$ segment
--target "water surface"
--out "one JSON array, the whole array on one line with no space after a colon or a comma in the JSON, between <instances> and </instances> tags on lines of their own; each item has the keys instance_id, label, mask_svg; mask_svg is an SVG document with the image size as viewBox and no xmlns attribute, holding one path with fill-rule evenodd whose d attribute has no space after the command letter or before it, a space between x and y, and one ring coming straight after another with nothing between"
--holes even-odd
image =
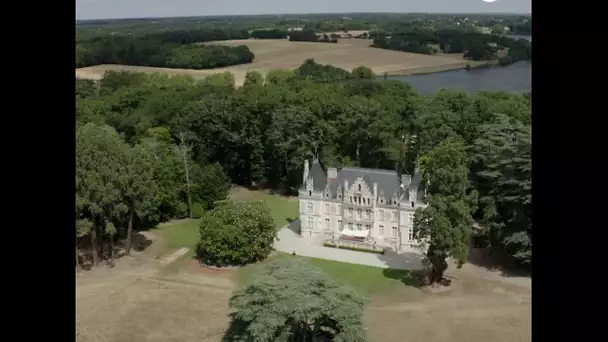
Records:
<instances>
[{"instance_id":1,"label":"water surface","mask_svg":"<svg viewBox=\"0 0 608 342\"><path fill-rule=\"evenodd\" d=\"M421 75L401 76L388 76L387 79L392 80L397 80L409 83L420 93L426 95L433 94L443 88L446 88L473 93L484 90L487 91L503 91L517 93L523 93L531 91L531 77L532 63L527 61L521 61L505 67L497 66L489 68L482 68L467 70L459 70L437 73Z\"/></svg>"}]
</instances>

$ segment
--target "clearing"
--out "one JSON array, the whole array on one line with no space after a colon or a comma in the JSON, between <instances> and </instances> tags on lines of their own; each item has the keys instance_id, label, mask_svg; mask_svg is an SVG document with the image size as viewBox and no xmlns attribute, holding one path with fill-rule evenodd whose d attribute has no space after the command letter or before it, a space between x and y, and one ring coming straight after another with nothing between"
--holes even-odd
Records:
<instances>
[{"instance_id":1,"label":"clearing","mask_svg":"<svg viewBox=\"0 0 608 342\"><path fill-rule=\"evenodd\" d=\"M270 209L275 221L277 229L284 227L290 222L299 216L299 206L297 198L284 196L272 193L266 190L250 190L240 187L234 187L230 190L229 197L232 199L239 200L254 201L259 200L265 202ZM154 233L161 236L163 239L164 248L176 250L182 247L189 248L188 257L194 256L195 247L199 239L199 219L182 219L160 224Z\"/></svg>"},{"instance_id":2,"label":"clearing","mask_svg":"<svg viewBox=\"0 0 608 342\"><path fill-rule=\"evenodd\" d=\"M84 68L76 69L76 74L79 78L90 79L100 79L106 71L133 71L151 73L160 72L172 75L186 74L199 79L209 75L224 72L234 73L236 86L241 86L248 71L258 71L264 74L273 69L294 69L301 65L307 58L314 58L317 63L333 65L348 70L361 66L369 67L378 75L401 75L420 74L465 68L467 63L476 64L476 62L464 60L461 55L427 55L387 50L369 47L371 40L353 39L341 39L337 44L325 43L293 42L284 39L276 40L261 40L250 39L246 40L220 41L203 44L218 44L230 46L247 45L255 55L253 63L223 68L206 70L196 70L144 67L117 65L101 65Z\"/></svg>"},{"instance_id":3,"label":"clearing","mask_svg":"<svg viewBox=\"0 0 608 342\"><path fill-rule=\"evenodd\" d=\"M201 267L189 254L168 265L163 262L183 247L192 248L198 240L198 220L179 220L160 225L156 230L138 233L153 243L142 251L134 251L132 256L119 258L113 268L100 267L78 273L76 286L77 312L76 332L78 341L140 342L147 341L205 342L220 341L229 323L229 310L228 301L233 290L255 276L256 265L230 270L213 270ZM514 342L530 340L530 279L508 278L467 263L460 271L451 265L448 271L453 278L452 285L446 292L432 294L418 288L420 276L414 271L385 269L311 258L307 258L315 266L326 272L336 280L354 288L369 298L364 317L371 341L400 342L406 335L408 341L434 342L447 341L461 342L479 340ZM279 227L284 226L286 221L297 216L297 200L265 192L236 188L231 191L231 197L241 199L260 199L269 203ZM289 254L275 253L268 259L293 257Z\"/></svg>"}]
</instances>

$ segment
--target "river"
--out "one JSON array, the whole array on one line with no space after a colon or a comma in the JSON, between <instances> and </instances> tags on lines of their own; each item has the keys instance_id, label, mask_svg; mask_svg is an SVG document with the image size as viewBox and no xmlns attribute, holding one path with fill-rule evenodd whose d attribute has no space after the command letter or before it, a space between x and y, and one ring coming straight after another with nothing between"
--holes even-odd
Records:
<instances>
[{"instance_id":1,"label":"river","mask_svg":"<svg viewBox=\"0 0 608 342\"><path fill-rule=\"evenodd\" d=\"M420 93L426 95L433 94L443 88L453 89L469 93L473 93L484 90L487 91L501 91L517 93L531 92L531 77L532 63L527 61L521 61L505 67L500 66L496 66L489 68L480 68L468 70L458 70L436 73L420 75L400 76L388 76L387 79L392 80L397 80L409 83Z\"/></svg>"}]
</instances>

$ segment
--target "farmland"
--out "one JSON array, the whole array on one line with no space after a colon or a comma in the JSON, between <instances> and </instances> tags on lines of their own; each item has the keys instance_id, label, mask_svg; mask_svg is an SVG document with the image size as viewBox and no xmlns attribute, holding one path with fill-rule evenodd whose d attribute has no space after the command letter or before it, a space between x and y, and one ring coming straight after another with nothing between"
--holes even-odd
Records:
<instances>
[{"instance_id":1,"label":"farmland","mask_svg":"<svg viewBox=\"0 0 608 342\"><path fill-rule=\"evenodd\" d=\"M255 55L253 63L209 70L196 70L144 67L116 65L101 65L77 69L76 74L78 78L93 79L100 79L106 71L133 71L151 73L160 72L172 75L186 74L198 79L213 74L224 72L230 72L234 74L237 87L243 84L245 75L249 71L257 71L265 73L273 69L295 69L307 59L312 58L318 63L328 64L348 70L361 66L366 66L370 68L378 75L406 75L436 72L464 68L466 64L475 62L465 60L456 55L426 55L380 49L369 47L371 40L349 39L340 40L338 44L293 42L286 40L256 40L250 39L215 42L203 44L218 44L232 46L247 45Z\"/></svg>"}]
</instances>

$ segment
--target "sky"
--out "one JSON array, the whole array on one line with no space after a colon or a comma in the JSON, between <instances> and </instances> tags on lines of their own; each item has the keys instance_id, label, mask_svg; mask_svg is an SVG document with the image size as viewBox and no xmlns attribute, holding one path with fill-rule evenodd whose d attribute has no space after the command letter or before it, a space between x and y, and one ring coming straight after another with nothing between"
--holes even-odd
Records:
<instances>
[{"instance_id":1,"label":"sky","mask_svg":"<svg viewBox=\"0 0 608 342\"><path fill-rule=\"evenodd\" d=\"M271 14L373 12L428 13L494 13L498 12L509 13L531 13L531 0L498 0L492 3L487 3L480 0L309 0L305 1L299 0L76 0L76 19L94 19L160 17L193 16Z\"/></svg>"}]
</instances>

